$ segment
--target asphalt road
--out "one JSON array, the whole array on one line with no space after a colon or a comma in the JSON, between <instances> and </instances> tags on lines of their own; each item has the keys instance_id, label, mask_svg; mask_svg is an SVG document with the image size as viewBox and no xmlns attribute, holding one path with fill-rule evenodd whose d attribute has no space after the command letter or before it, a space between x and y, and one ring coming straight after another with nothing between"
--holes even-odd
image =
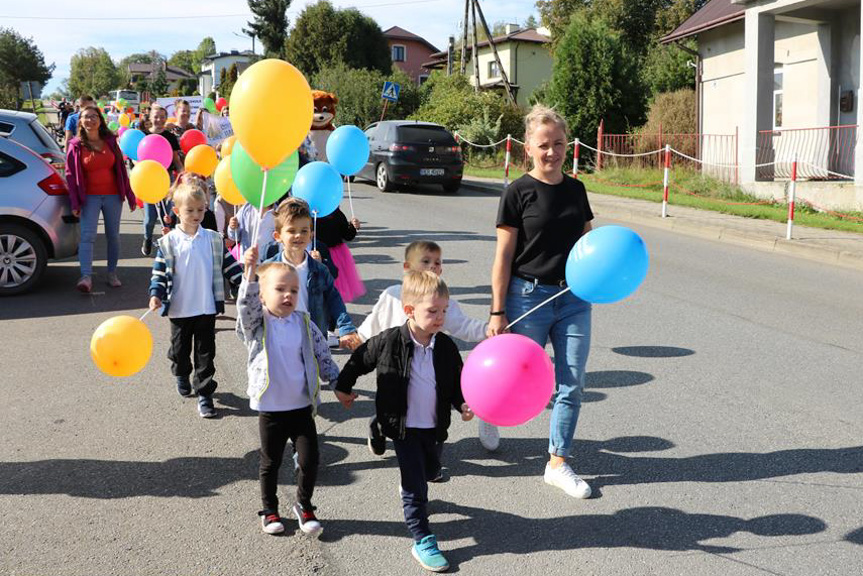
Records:
<instances>
[{"instance_id":1,"label":"asphalt road","mask_svg":"<svg viewBox=\"0 0 863 576\"><path fill-rule=\"evenodd\" d=\"M505 430L499 453L486 453L476 440L476 424L454 420L444 458L451 480L431 487L432 524L455 572L483 575L534 574L857 575L863 562L863 406L860 389L863 360L863 274L634 225L650 247L651 270L642 290L624 303L595 307L585 403L579 423L573 467L593 485L595 498L580 502L542 483L549 413L523 426ZM328 392L319 418L323 463L315 499L325 532L321 542L294 535L274 538L261 533L258 521L257 422L245 399L244 352L233 333L233 308L218 323L217 421L197 417L194 402L177 397L165 358L169 328L164 318L148 317L155 340L154 356L145 370L129 380L113 380L96 371L88 356L88 343L95 326L112 315L143 313L150 262L139 255L140 213L124 215L122 277L126 285L117 291L104 286L104 262L97 263L96 292L88 297L74 292L76 263L52 264L38 292L0 301L0 392L0 575L70 575L423 574L412 558L397 495L398 475L392 450L383 460L369 454L364 444L365 418L372 413L372 377L361 380L359 402L347 413ZM435 191L385 195L360 182L353 187L355 209L365 225L352 248L370 294L348 308L358 323L383 288L398 281L404 245L417 238L432 238L444 246L444 277L467 312L482 317L488 309L497 197L467 190L451 196ZM285 469L280 496L288 504L293 493L291 473Z\"/></svg>"}]
</instances>

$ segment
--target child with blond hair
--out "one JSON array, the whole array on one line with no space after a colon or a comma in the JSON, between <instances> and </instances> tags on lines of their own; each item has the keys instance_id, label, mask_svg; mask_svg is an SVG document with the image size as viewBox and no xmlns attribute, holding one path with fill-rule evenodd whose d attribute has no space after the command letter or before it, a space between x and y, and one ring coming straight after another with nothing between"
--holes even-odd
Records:
<instances>
[{"instance_id":1,"label":"child with blond hair","mask_svg":"<svg viewBox=\"0 0 863 576\"><path fill-rule=\"evenodd\" d=\"M432 272L409 271L404 277L401 295L406 322L401 326L388 329L369 339L354 352L339 376L336 391L337 399L349 409L357 395L351 391L360 376L377 370L376 413L382 432L393 441L400 471L400 494L406 523L413 539L412 556L426 569L437 572L445 570L450 566L438 547L436 538L430 528L427 510L428 482L440 468L438 445L446 440L453 409L459 411L464 422L473 419L473 413L464 401L461 386L462 358L456 345L447 335L440 333L445 323L449 302L449 291L443 280Z\"/></svg>"},{"instance_id":2,"label":"child with blond hair","mask_svg":"<svg viewBox=\"0 0 863 576\"><path fill-rule=\"evenodd\" d=\"M204 182L196 178L187 178L176 182L171 192L174 213L179 219L179 225L159 239L149 291L151 310L161 309L163 315L169 318L171 326L171 342L168 354L178 393L184 397L196 394L198 398L198 412L201 417L212 418L217 416L212 397L217 385L215 378L215 316L224 312L224 277L233 285L239 285L242 273L240 266L225 248L220 235L201 226L207 207L207 192Z\"/></svg>"}]
</instances>

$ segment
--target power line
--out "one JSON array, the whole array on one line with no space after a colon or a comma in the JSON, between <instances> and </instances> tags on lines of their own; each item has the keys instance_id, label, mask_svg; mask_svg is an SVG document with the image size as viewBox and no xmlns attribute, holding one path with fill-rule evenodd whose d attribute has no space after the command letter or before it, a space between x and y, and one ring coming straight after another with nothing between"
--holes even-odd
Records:
<instances>
[{"instance_id":1,"label":"power line","mask_svg":"<svg viewBox=\"0 0 863 576\"><path fill-rule=\"evenodd\" d=\"M71 16L67 17L53 16L26 16L0 15L0 19L34 20L41 21L149 21L156 20L160 21L171 20L193 20L228 18L235 18L240 17L247 18L253 15L249 12L245 13L225 14L218 14L208 15L204 14L181 16L172 16L168 18L161 16L133 16L79 17ZM439 2L443 0L409 0L398 2L384 2L372 4L367 4L355 7L359 9L396 6L401 6L415 4Z\"/></svg>"}]
</instances>

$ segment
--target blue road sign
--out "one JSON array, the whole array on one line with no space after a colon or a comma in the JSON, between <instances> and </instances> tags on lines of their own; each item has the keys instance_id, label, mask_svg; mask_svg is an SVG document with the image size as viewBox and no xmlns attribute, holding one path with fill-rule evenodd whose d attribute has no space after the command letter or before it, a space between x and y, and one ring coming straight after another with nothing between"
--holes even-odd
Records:
<instances>
[{"instance_id":1,"label":"blue road sign","mask_svg":"<svg viewBox=\"0 0 863 576\"><path fill-rule=\"evenodd\" d=\"M381 95L382 99L387 100L393 102L397 102L400 89L400 85L398 83L387 81L385 81Z\"/></svg>"}]
</instances>

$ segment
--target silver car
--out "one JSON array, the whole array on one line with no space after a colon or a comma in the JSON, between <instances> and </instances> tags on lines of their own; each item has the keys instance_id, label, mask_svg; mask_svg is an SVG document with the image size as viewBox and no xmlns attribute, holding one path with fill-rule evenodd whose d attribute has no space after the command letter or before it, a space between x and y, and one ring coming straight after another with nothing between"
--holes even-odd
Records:
<instances>
[{"instance_id":1,"label":"silver car","mask_svg":"<svg viewBox=\"0 0 863 576\"><path fill-rule=\"evenodd\" d=\"M0 137L8 138L26 146L47 160L59 173L63 174L65 166L65 155L63 151L48 131L39 121L35 114L4 109L0 109Z\"/></svg>"},{"instance_id":2,"label":"silver car","mask_svg":"<svg viewBox=\"0 0 863 576\"><path fill-rule=\"evenodd\" d=\"M0 138L0 296L12 295L28 291L37 283L45 268L49 259L60 259L74 256L77 252L79 233L78 219L72 215L68 191L65 181L55 169L36 152L9 139Z\"/></svg>"}]
</instances>

